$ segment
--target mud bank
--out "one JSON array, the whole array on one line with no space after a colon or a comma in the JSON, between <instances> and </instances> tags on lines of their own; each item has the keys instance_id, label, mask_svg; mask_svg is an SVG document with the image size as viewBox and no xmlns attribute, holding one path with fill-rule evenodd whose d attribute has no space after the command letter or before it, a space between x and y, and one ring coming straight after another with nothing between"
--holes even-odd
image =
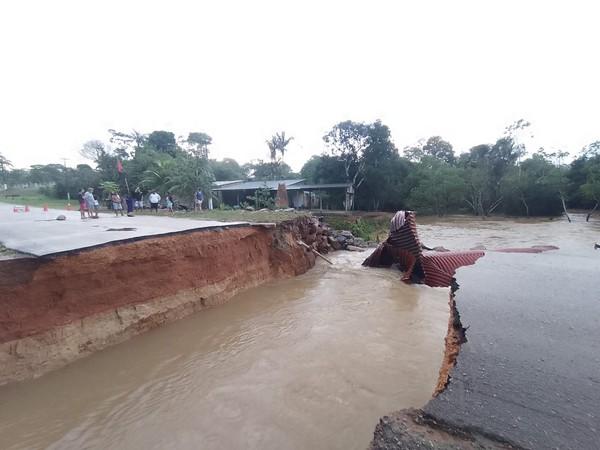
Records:
<instances>
[{"instance_id":1,"label":"mud bank","mask_svg":"<svg viewBox=\"0 0 600 450\"><path fill-rule=\"evenodd\" d=\"M151 238L51 257L0 261L0 385L39 376L89 354L120 342L153 328L226 301L242 290L273 280L302 274L315 264L315 256L297 244L298 238L324 251L322 229L315 219L300 218L271 228L253 226L189 232L167 237Z\"/></svg>"},{"instance_id":2,"label":"mud bank","mask_svg":"<svg viewBox=\"0 0 600 450\"><path fill-rule=\"evenodd\" d=\"M449 299L449 317L447 334L445 338L445 346L444 357L440 369L438 381L433 395L436 396L444 390L448 384L451 372L455 365L462 344L466 342L465 329L462 325L459 313L456 306L455 293L458 288L458 284L454 284L451 288Z\"/></svg>"}]
</instances>

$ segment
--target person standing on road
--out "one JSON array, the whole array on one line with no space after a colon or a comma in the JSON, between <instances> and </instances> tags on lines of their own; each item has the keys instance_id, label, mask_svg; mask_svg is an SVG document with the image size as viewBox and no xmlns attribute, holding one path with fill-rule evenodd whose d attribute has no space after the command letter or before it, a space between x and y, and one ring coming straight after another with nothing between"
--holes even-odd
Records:
<instances>
[{"instance_id":1,"label":"person standing on road","mask_svg":"<svg viewBox=\"0 0 600 450\"><path fill-rule=\"evenodd\" d=\"M93 218L98 218L98 213L95 205L96 201L93 194L93 188L90 187L85 193L83 197L84 197L85 202L87 211L90 218L95 217Z\"/></svg>"},{"instance_id":2,"label":"person standing on road","mask_svg":"<svg viewBox=\"0 0 600 450\"><path fill-rule=\"evenodd\" d=\"M86 202L84 197L84 193L85 193L84 189L81 189L78 193L79 207L81 218L81 219L85 219L85 213L87 209L86 206Z\"/></svg>"},{"instance_id":3,"label":"person standing on road","mask_svg":"<svg viewBox=\"0 0 600 450\"><path fill-rule=\"evenodd\" d=\"M134 200L132 196L128 193L125 197L125 203L127 211L127 216L129 217L133 217L134 204Z\"/></svg>"},{"instance_id":4,"label":"person standing on road","mask_svg":"<svg viewBox=\"0 0 600 450\"><path fill-rule=\"evenodd\" d=\"M154 211L158 214L158 208L161 198L161 196L154 190L149 196L149 200L151 208L151 212Z\"/></svg>"},{"instance_id":5,"label":"person standing on road","mask_svg":"<svg viewBox=\"0 0 600 450\"><path fill-rule=\"evenodd\" d=\"M171 214L175 213L174 212L173 208L174 204L172 195L168 192L167 191L166 198L166 207Z\"/></svg>"},{"instance_id":6,"label":"person standing on road","mask_svg":"<svg viewBox=\"0 0 600 450\"><path fill-rule=\"evenodd\" d=\"M113 209L115 213L116 217L119 217L119 211L122 217L124 215L121 197L120 196L117 192L112 192L111 195L111 200Z\"/></svg>"},{"instance_id":7,"label":"person standing on road","mask_svg":"<svg viewBox=\"0 0 600 450\"><path fill-rule=\"evenodd\" d=\"M202 192L199 187L195 194L195 211L202 211L202 205L204 197L203 192Z\"/></svg>"},{"instance_id":8,"label":"person standing on road","mask_svg":"<svg viewBox=\"0 0 600 450\"><path fill-rule=\"evenodd\" d=\"M143 202L143 194L139 187L137 187L134 193L135 205L135 209L138 210L143 210L144 205Z\"/></svg>"}]
</instances>

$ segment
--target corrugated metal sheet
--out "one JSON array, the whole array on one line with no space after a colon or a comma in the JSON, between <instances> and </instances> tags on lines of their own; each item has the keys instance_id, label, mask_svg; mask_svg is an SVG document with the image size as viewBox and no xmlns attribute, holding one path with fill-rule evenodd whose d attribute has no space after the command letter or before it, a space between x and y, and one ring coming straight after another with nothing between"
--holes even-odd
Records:
<instances>
[{"instance_id":1,"label":"corrugated metal sheet","mask_svg":"<svg viewBox=\"0 0 600 450\"><path fill-rule=\"evenodd\" d=\"M345 188L351 187L351 183L331 183L327 184L295 184L286 188L289 190L300 190L307 189L311 190L318 189Z\"/></svg>"},{"instance_id":2,"label":"corrugated metal sheet","mask_svg":"<svg viewBox=\"0 0 600 450\"><path fill-rule=\"evenodd\" d=\"M233 180L229 181L217 181L213 182L213 186L220 187L222 187L226 185L235 184L244 182L244 180Z\"/></svg>"},{"instance_id":3,"label":"corrugated metal sheet","mask_svg":"<svg viewBox=\"0 0 600 450\"><path fill-rule=\"evenodd\" d=\"M271 190L277 190L279 183L284 183L287 189L290 189L290 186L301 183L305 180L303 179L295 179L293 180L284 180L262 181L253 181L241 182L233 184L229 184L219 187L213 189L213 191L225 191L248 190L256 190L262 188L268 188Z\"/></svg>"}]
</instances>

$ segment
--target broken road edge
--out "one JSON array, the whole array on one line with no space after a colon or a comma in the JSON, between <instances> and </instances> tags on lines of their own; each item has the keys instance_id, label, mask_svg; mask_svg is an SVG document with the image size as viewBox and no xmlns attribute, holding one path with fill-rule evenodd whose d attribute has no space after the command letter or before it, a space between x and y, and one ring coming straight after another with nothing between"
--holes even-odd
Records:
<instances>
[{"instance_id":1,"label":"broken road edge","mask_svg":"<svg viewBox=\"0 0 600 450\"><path fill-rule=\"evenodd\" d=\"M472 429L458 428L445 423L441 420L426 413L421 409L409 408L391 413L382 417L376 426L369 450L397 450L430 449L455 450L466 449L492 450L501 449L517 449L521 448L500 438ZM455 366L461 347L467 340L467 330L463 327L456 303L456 293L460 288L454 279L449 294L449 317L447 334L445 338L445 350L436 386L432 398L436 397L446 389L451 380L452 371Z\"/></svg>"}]
</instances>

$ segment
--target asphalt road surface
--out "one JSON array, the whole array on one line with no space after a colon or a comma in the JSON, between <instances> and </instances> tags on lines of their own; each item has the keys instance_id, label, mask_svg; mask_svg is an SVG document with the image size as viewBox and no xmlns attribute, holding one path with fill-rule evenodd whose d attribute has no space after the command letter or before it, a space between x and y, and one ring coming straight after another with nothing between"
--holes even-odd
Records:
<instances>
[{"instance_id":1,"label":"asphalt road surface","mask_svg":"<svg viewBox=\"0 0 600 450\"><path fill-rule=\"evenodd\" d=\"M468 341L462 347L448 387L445 391L426 405L425 412L448 425L498 437L518 446L531 449L600 449L600 252L594 250L590 241L589 250L573 252L566 250L537 254L505 254L489 252L473 266L461 268L456 275L461 287L456 294L457 306Z\"/></svg>"},{"instance_id":2,"label":"asphalt road surface","mask_svg":"<svg viewBox=\"0 0 600 450\"><path fill-rule=\"evenodd\" d=\"M249 225L247 222L225 222L185 219L156 216L115 217L112 213L101 214L99 219L81 219L79 211L50 210L46 213L40 208L31 208L30 212L13 212L13 205L0 203L0 242L9 249L35 256L46 256L84 248L94 247L113 242L133 240L155 236L172 234L195 230ZM67 220L57 222L56 217L62 214L66 216ZM123 228L133 228L128 231L118 230Z\"/></svg>"}]
</instances>

